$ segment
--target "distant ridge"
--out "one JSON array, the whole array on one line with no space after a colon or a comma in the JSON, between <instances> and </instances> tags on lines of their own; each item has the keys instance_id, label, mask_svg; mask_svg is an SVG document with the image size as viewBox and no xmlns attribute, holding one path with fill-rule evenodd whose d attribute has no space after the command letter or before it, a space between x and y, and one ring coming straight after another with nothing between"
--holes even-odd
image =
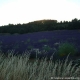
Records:
<instances>
[{"instance_id":1,"label":"distant ridge","mask_svg":"<svg viewBox=\"0 0 80 80\"><path fill-rule=\"evenodd\" d=\"M70 22L66 21L62 22L57 22L57 20L45 19L41 20L37 20L32 22L30 22L26 24L15 24L17 25L11 24L3 26L0 27L0 33L8 33L12 34L17 33L21 34L30 33L43 31L47 31L60 30L79 30L80 28L80 20L76 19L74 19Z\"/></svg>"},{"instance_id":2,"label":"distant ridge","mask_svg":"<svg viewBox=\"0 0 80 80\"><path fill-rule=\"evenodd\" d=\"M57 23L57 20L45 19L41 19L43 20L38 20L30 22L28 23L43 23L44 24L46 22L53 22Z\"/></svg>"}]
</instances>

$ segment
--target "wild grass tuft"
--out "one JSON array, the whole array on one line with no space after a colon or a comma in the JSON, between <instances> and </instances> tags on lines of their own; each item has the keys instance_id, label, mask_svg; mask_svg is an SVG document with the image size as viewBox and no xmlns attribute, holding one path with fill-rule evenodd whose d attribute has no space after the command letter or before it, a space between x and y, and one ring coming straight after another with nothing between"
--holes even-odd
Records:
<instances>
[{"instance_id":1,"label":"wild grass tuft","mask_svg":"<svg viewBox=\"0 0 80 80\"><path fill-rule=\"evenodd\" d=\"M40 60L38 58L34 59L29 59L30 54L26 54L28 53L25 54L21 56L11 56L11 55L7 57L3 57L5 56L2 54L0 54L0 80L51 80L51 77L64 77L62 78L69 77L73 77L78 78L80 75L80 66L76 68L74 64L74 66L71 66L72 62L71 60L68 64L67 62L68 60L68 56L66 59L64 63L60 61L55 61L49 60L48 62L46 58L44 58Z\"/></svg>"}]
</instances>

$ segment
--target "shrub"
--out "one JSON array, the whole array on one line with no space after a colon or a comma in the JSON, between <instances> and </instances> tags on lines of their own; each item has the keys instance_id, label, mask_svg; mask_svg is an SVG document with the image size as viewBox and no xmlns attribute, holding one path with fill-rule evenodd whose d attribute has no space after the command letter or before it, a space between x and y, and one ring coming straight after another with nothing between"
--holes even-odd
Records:
<instances>
[{"instance_id":1,"label":"shrub","mask_svg":"<svg viewBox=\"0 0 80 80\"><path fill-rule=\"evenodd\" d=\"M69 52L72 56L73 55L77 52L77 50L73 44L69 43L65 42L67 43L61 43L59 46L58 51L58 55L61 57L63 57L69 54Z\"/></svg>"},{"instance_id":2,"label":"shrub","mask_svg":"<svg viewBox=\"0 0 80 80\"><path fill-rule=\"evenodd\" d=\"M48 42L48 40L46 39L42 39L37 42L43 43L44 42Z\"/></svg>"},{"instance_id":3,"label":"shrub","mask_svg":"<svg viewBox=\"0 0 80 80\"><path fill-rule=\"evenodd\" d=\"M31 45L30 45L26 48L30 50L34 47Z\"/></svg>"},{"instance_id":4,"label":"shrub","mask_svg":"<svg viewBox=\"0 0 80 80\"><path fill-rule=\"evenodd\" d=\"M28 39L23 43L25 44L30 43L30 41L32 40Z\"/></svg>"},{"instance_id":5,"label":"shrub","mask_svg":"<svg viewBox=\"0 0 80 80\"><path fill-rule=\"evenodd\" d=\"M30 39L27 39L28 44L30 41Z\"/></svg>"},{"instance_id":6,"label":"shrub","mask_svg":"<svg viewBox=\"0 0 80 80\"><path fill-rule=\"evenodd\" d=\"M45 45L41 48L46 51L50 51L51 49L51 47L47 45Z\"/></svg>"}]
</instances>

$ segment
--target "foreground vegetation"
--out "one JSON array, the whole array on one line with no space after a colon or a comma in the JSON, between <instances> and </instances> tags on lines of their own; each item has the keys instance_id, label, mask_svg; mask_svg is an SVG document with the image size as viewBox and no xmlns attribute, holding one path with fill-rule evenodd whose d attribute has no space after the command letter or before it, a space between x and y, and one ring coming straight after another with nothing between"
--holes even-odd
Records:
<instances>
[{"instance_id":1,"label":"foreground vegetation","mask_svg":"<svg viewBox=\"0 0 80 80\"><path fill-rule=\"evenodd\" d=\"M64 63L58 60L59 61L52 61L52 59L51 57L49 61L47 61L47 58L44 58L40 60L37 58L33 60L29 58L30 54L25 54L21 56L20 55L18 56L13 56L13 55L9 53L7 57L3 54L1 52L0 54L0 80L52 80L50 79L54 80L54 76L55 77L59 78L58 77L66 78L64 77L68 78L73 77L73 79L71 80L74 80L74 78L77 80L79 79L80 73L80 66L76 67L76 63L73 67L72 65L72 61L71 60L68 64L67 61L68 63L68 58L69 54L67 57ZM66 80L68 80L67 78Z\"/></svg>"},{"instance_id":2,"label":"foreground vegetation","mask_svg":"<svg viewBox=\"0 0 80 80\"><path fill-rule=\"evenodd\" d=\"M60 53L58 54L59 58L66 56L67 55L68 55L66 59L66 60L61 61L59 60L52 60L52 56L49 61L48 59L47 61L47 58L40 59L36 57L37 58L31 59L30 58L30 53L29 56L27 52L26 51L24 55L20 55L16 56L17 55L11 55L13 54L9 52L9 54L4 55L3 52L0 51L0 80L52 80L50 79L54 80L54 78L59 78L59 77L66 78L66 80L70 79L72 80L76 79L76 80L80 79L79 77L80 75L80 65L79 65L76 67L77 64L73 65L72 66L73 62L74 61L69 61L68 59L69 55L67 54L71 53L71 57L72 56L76 55L77 51L77 50L74 45L67 43L61 43L60 46L59 43L54 44L56 45L59 45L57 52L56 48L54 49L55 53ZM73 20L71 21L73 22L59 22L61 23L54 22L49 20L49 21L42 20L42 21L33 22L26 24L21 25L21 24L16 25L10 24L8 26L4 26L0 27L0 33L11 33L9 34L17 33L21 34L25 33L34 32L44 31L57 30L66 29L70 30L75 29L80 29L80 20L75 19ZM35 51L40 53L42 54L47 51L51 51L53 49L49 46L45 45L41 48L45 51L43 53L39 52L39 50ZM39 42L40 44L48 42L48 40L46 39L41 39L43 40L39 40ZM0 44L4 47L5 47L2 42L2 40ZM27 42L28 44L30 41L30 39L28 39ZM27 47L31 49L33 47L31 46ZM8 41L11 41L11 36ZM8 39L2 38L3 40L7 40ZM16 49L19 46L15 46ZM8 43L7 47L9 45ZM21 47L23 45L22 43ZM23 40L22 42L24 42ZM1 46L0 48L2 48ZM56 79L58 80L60 79ZM53 57L54 59L54 56Z\"/></svg>"}]
</instances>

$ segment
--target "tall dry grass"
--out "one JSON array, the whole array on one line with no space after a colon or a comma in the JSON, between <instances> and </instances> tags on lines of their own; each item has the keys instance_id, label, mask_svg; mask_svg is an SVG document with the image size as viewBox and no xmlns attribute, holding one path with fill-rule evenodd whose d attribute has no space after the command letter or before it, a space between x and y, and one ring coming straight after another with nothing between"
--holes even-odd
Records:
<instances>
[{"instance_id":1,"label":"tall dry grass","mask_svg":"<svg viewBox=\"0 0 80 80\"><path fill-rule=\"evenodd\" d=\"M74 77L78 79L75 80L78 80L79 75L80 77L80 66L76 68L74 64L74 66L70 66L72 65L72 61L71 61L68 63L67 64L68 58L69 57L66 58L65 63L64 63L60 61L55 61L55 62L51 60L47 61L47 59L45 58L40 60L38 59L30 60L29 57L30 55L17 56L9 55L7 56L9 57L6 57L2 54L0 54L0 80L52 80L50 79L54 80L53 77L64 77L62 78L69 77ZM68 80L70 79L65 79Z\"/></svg>"}]
</instances>

